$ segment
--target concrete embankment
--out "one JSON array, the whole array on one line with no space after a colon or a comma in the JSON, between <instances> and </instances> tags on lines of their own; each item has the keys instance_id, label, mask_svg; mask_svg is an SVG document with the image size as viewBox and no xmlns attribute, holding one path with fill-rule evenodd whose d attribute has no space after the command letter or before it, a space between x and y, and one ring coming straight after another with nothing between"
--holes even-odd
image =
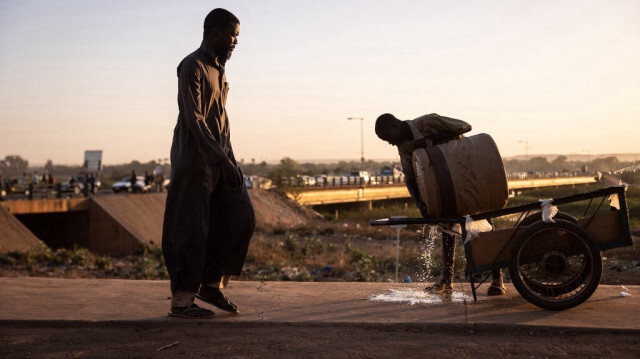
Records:
<instances>
[{"instance_id":1,"label":"concrete embankment","mask_svg":"<svg viewBox=\"0 0 640 359\"><path fill-rule=\"evenodd\" d=\"M42 243L28 228L12 215L4 208L0 205L0 253L4 253L14 251L25 251Z\"/></svg>"},{"instance_id":2,"label":"concrete embankment","mask_svg":"<svg viewBox=\"0 0 640 359\"><path fill-rule=\"evenodd\" d=\"M12 201L0 203L0 251L27 250L42 241L53 248L77 246L87 248L98 253L131 253L139 250L141 246L161 246L162 229L166 196L163 192L134 195L104 195L87 198ZM256 230L267 231L277 228L287 229L303 225L316 216L315 212L296 203L281 193L273 191L249 190L256 213Z\"/></svg>"}]
</instances>

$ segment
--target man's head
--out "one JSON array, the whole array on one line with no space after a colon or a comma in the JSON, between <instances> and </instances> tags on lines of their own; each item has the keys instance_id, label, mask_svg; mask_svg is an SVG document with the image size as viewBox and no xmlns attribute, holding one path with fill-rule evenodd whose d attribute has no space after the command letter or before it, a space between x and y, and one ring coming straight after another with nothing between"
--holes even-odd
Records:
<instances>
[{"instance_id":1,"label":"man's head","mask_svg":"<svg viewBox=\"0 0 640 359\"><path fill-rule=\"evenodd\" d=\"M237 40L240 30L240 23L237 17L230 12L224 9L216 8L209 13L206 17L204 23L203 40L205 44L213 49L220 62L224 63L230 58L233 51L238 42Z\"/></svg>"},{"instance_id":2,"label":"man's head","mask_svg":"<svg viewBox=\"0 0 640 359\"><path fill-rule=\"evenodd\" d=\"M412 139L411 131L408 125L391 114L383 114L377 118L375 126L375 132L379 138L393 145L398 146L404 142Z\"/></svg>"}]
</instances>

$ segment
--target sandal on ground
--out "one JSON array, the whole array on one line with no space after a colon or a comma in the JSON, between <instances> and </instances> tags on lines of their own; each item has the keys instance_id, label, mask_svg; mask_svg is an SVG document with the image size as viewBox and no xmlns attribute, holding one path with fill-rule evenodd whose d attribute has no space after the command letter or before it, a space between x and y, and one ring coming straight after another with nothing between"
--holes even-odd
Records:
<instances>
[{"instance_id":1,"label":"sandal on ground","mask_svg":"<svg viewBox=\"0 0 640 359\"><path fill-rule=\"evenodd\" d=\"M184 307L172 307L168 314L169 316L182 318L199 319L213 318L216 315L210 310L200 307L194 303L188 306Z\"/></svg>"},{"instance_id":2,"label":"sandal on ground","mask_svg":"<svg viewBox=\"0 0 640 359\"><path fill-rule=\"evenodd\" d=\"M506 292L506 287L501 283L492 283L490 287L488 288L487 293L488 296L493 296L504 295Z\"/></svg>"},{"instance_id":3,"label":"sandal on ground","mask_svg":"<svg viewBox=\"0 0 640 359\"><path fill-rule=\"evenodd\" d=\"M445 294L450 293L453 291L453 287L452 283L447 283L443 281L439 281L441 282L436 283L433 285L425 288L425 292L433 294Z\"/></svg>"},{"instance_id":4,"label":"sandal on ground","mask_svg":"<svg viewBox=\"0 0 640 359\"><path fill-rule=\"evenodd\" d=\"M201 286L199 291L195 297L205 302L214 306L223 311L234 314L239 314L238 308L234 303L227 299L219 288L215 288L208 286L204 285Z\"/></svg>"}]
</instances>

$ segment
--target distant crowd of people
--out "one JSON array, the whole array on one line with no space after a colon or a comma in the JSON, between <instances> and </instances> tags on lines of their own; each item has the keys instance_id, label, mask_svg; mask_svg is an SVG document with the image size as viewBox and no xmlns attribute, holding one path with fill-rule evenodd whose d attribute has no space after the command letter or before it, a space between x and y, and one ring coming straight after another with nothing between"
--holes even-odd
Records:
<instances>
[{"instance_id":1,"label":"distant crowd of people","mask_svg":"<svg viewBox=\"0 0 640 359\"><path fill-rule=\"evenodd\" d=\"M162 167L159 163L150 174L149 171L145 170L143 178L139 178L134 170L131 171L130 179L129 179L131 186L131 193L148 192L161 192L165 189L163 188L164 180L164 172Z\"/></svg>"},{"instance_id":2,"label":"distant crowd of people","mask_svg":"<svg viewBox=\"0 0 640 359\"><path fill-rule=\"evenodd\" d=\"M23 193L27 195L31 198L34 192L41 191L44 189L56 191L59 198L62 192L67 192L82 193L86 196L96 193L99 182L95 174L88 172L76 176L72 176L66 181L58 183L51 173L46 173L40 174L36 171L30 174L24 173L19 177L5 178L0 175L0 191L5 195L16 193Z\"/></svg>"},{"instance_id":3,"label":"distant crowd of people","mask_svg":"<svg viewBox=\"0 0 640 359\"><path fill-rule=\"evenodd\" d=\"M71 192L88 196L92 194L96 194L101 185L97 174L86 171L69 177L62 181L58 182L51 172L39 173L35 171L28 173L23 171L22 176L14 176L10 177L0 174L0 192L3 198L11 194L24 194L31 198L34 194L40 192L41 197L44 190L48 190L55 191L57 197L61 197L63 193ZM128 192L134 193L157 192L163 192L165 182L163 166L159 164L150 171L144 170L144 176L137 176L135 170L132 170L128 180L131 184ZM114 192L118 192L114 188Z\"/></svg>"},{"instance_id":4,"label":"distant crowd of people","mask_svg":"<svg viewBox=\"0 0 640 359\"><path fill-rule=\"evenodd\" d=\"M22 178L3 178L0 174L0 190L4 190L6 194L7 193L14 193L19 187L22 191L30 186L36 187L40 186L42 187L53 188L56 183L55 179L51 173L45 173L41 175L36 171L31 174L23 173Z\"/></svg>"}]
</instances>

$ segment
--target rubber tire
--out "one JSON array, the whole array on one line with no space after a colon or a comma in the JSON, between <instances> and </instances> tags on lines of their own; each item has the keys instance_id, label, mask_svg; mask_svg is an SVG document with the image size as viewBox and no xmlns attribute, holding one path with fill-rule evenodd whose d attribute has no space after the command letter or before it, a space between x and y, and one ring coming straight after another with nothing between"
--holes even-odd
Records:
<instances>
[{"instance_id":1,"label":"rubber tire","mask_svg":"<svg viewBox=\"0 0 640 359\"><path fill-rule=\"evenodd\" d=\"M566 220L557 219L555 223L546 223L542 221L536 222L529 226L517 238L514 246L509 268L511 280L514 286L521 296L531 303L541 308L549 310L565 310L576 306L587 300L595 291L600 281L602 274L602 258L599 249L590 236L588 232L578 225ZM591 259L590 268L590 275L585 279L586 283L583 289L570 298L562 299L546 299L542 293L531 290L520 276L519 264L520 258L520 250L527 240L543 231L551 230L559 229L572 234L579 239L586 250Z\"/></svg>"},{"instance_id":2,"label":"rubber tire","mask_svg":"<svg viewBox=\"0 0 640 359\"><path fill-rule=\"evenodd\" d=\"M542 221L542 212L535 212L526 217L519 225L523 227L525 226L529 226L538 221ZM554 221L558 219L565 220L576 224L578 223L578 219L572 216L567 213L558 211L554 217L553 216ZM564 294L561 288L557 288L556 290L558 294ZM566 287L566 291L571 291L575 289L575 288ZM531 290L535 291L537 289L528 284ZM578 275L583 276L583 272ZM544 291L546 289L539 289Z\"/></svg>"}]
</instances>

